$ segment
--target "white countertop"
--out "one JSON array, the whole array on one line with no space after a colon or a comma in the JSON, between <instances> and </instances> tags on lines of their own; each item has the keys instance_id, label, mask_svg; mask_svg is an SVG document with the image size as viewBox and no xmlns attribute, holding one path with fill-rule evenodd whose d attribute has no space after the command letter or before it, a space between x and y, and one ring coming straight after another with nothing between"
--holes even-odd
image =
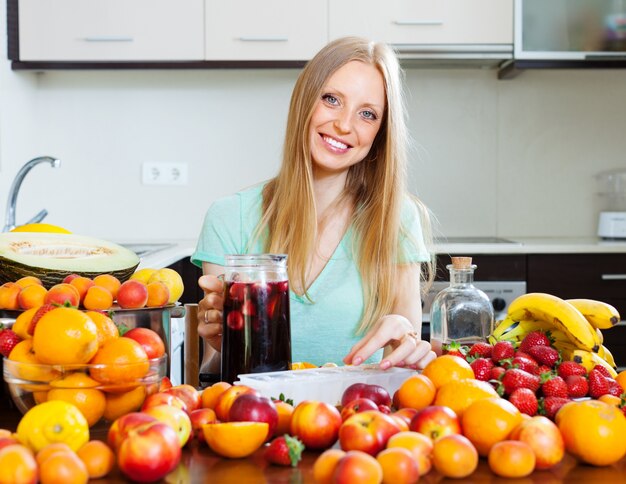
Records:
<instances>
[{"instance_id":1,"label":"white countertop","mask_svg":"<svg viewBox=\"0 0 626 484\"><path fill-rule=\"evenodd\" d=\"M626 241L604 241L594 237L584 238L550 238L546 237L526 238L513 238L505 238L515 243L485 243L467 242L440 243L435 245L435 249L438 254L453 254L457 255L468 254L557 254L580 253L626 253ZM170 239L166 240L136 241L129 240L121 242L131 244L171 244L171 246L142 257L139 268L159 268L168 266L182 259L189 258L195 249L197 241L188 239Z\"/></svg>"}]
</instances>

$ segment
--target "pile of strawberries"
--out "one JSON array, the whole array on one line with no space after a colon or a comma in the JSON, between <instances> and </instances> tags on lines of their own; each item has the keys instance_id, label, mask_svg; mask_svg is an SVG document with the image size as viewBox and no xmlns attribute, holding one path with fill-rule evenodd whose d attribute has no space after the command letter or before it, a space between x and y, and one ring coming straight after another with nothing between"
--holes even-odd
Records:
<instances>
[{"instance_id":1,"label":"pile of strawberries","mask_svg":"<svg viewBox=\"0 0 626 484\"><path fill-rule=\"evenodd\" d=\"M527 334L517 349L510 341L499 341L493 346L488 343L477 343L468 348L452 343L448 348L447 353L462 357L468 361L474 372L476 379L492 383L500 395L510 401L522 412L531 416L541 414L553 420L557 411L570 400L589 397L597 400L604 395L613 395L621 399L620 407L626 416L626 392L604 367L597 365L588 372L585 367L575 361L562 361L559 351L552 347L549 337L542 331L534 331Z\"/></svg>"}]
</instances>

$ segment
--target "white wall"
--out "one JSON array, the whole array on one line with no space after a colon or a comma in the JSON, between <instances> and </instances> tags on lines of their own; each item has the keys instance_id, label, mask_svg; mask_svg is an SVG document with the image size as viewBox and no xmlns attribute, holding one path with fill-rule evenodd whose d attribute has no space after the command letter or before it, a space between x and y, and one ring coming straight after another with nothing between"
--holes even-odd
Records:
<instances>
[{"instance_id":1,"label":"white wall","mask_svg":"<svg viewBox=\"0 0 626 484\"><path fill-rule=\"evenodd\" d=\"M37 166L25 179L18 201L17 221L21 224L45 206L50 213L46 221L62 225L78 233L122 241L196 237L206 208L214 199L273 175L278 167L288 103L298 70L91 71L18 72L10 70L3 34L0 64L0 206L2 221L10 182L22 164L33 157L47 153L62 158L62 167ZM411 189L422 197L436 215L444 235L553 236L594 236L599 200L593 175L604 169L626 167L626 70L602 71L527 71L513 80L497 81L495 70L467 69L408 69L407 74L411 131L416 143L411 156ZM141 163L147 161L183 161L189 164L189 185L182 187L158 187L141 185ZM3 5L0 30L7 29Z\"/></svg>"}]
</instances>

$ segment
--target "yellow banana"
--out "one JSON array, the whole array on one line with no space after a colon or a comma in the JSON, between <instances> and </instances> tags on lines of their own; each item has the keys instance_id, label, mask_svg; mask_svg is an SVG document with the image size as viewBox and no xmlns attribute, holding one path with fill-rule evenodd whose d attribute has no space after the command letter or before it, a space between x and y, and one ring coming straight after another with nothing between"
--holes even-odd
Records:
<instances>
[{"instance_id":1,"label":"yellow banana","mask_svg":"<svg viewBox=\"0 0 626 484\"><path fill-rule=\"evenodd\" d=\"M496 340L500 338L503 334L511 330L513 326L516 326L518 322L513 320L509 318L505 318L502 320L498 321L492 333Z\"/></svg>"},{"instance_id":2,"label":"yellow banana","mask_svg":"<svg viewBox=\"0 0 626 484\"><path fill-rule=\"evenodd\" d=\"M571 352L568 359L574 361L583 365L586 369L589 372L594 366L599 365L603 366L609 373L614 379L618 375L615 369L601 357L596 353L591 352L583 350L578 349Z\"/></svg>"},{"instance_id":3,"label":"yellow banana","mask_svg":"<svg viewBox=\"0 0 626 484\"><path fill-rule=\"evenodd\" d=\"M616 368L616 364L613 356L609 349L606 346L602 345L599 350L598 355L603 358L606 362L614 368Z\"/></svg>"},{"instance_id":4,"label":"yellow banana","mask_svg":"<svg viewBox=\"0 0 626 484\"><path fill-rule=\"evenodd\" d=\"M548 322L537 320L526 320L516 321L509 318L506 318L501 321L492 334L495 340L507 340L513 342L517 341L521 342L527 334L533 331L543 331L545 332L552 331L556 328Z\"/></svg>"},{"instance_id":5,"label":"yellow banana","mask_svg":"<svg viewBox=\"0 0 626 484\"><path fill-rule=\"evenodd\" d=\"M572 342L581 349L598 352L600 344L594 329L581 313L573 306L562 299L546 293L529 293L518 297L509 304L508 317L514 320L538 319L551 323L564 333Z\"/></svg>"},{"instance_id":6,"label":"yellow banana","mask_svg":"<svg viewBox=\"0 0 626 484\"><path fill-rule=\"evenodd\" d=\"M595 327L595 331L601 344L605 343L604 342L604 336L601 330L602 329L596 328Z\"/></svg>"},{"instance_id":7,"label":"yellow banana","mask_svg":"<svg viewBox=\"0 0 626 484\"><path fill-rule=\"evenodd\" d=\"M594 328L603 329L607 329L611 328L620 321L620 314L614 306L604 302L592 299L578 298L580 299L568 299L567 301L579 310Z\"/></svg>"}]
</instances>

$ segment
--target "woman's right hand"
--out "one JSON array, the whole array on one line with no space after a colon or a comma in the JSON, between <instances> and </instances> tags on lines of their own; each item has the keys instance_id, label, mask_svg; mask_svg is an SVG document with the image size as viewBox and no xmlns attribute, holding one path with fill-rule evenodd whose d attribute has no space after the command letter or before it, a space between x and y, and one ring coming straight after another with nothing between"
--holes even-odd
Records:
<instances>
[{"instance_id":1,"label":"woman's right hand","mask_svg":"<svg viewBox=\"0 0 626 484\"><path fill-rule=\"evenodd\" d=\"M214 275L204 275L199 278L198 283L205 295L199 303L198 314L198 334L208 342L217 352L221 351L222 323L223 297L223 291L224 285L222 280Z\"/></svg>"}]
</instances>

